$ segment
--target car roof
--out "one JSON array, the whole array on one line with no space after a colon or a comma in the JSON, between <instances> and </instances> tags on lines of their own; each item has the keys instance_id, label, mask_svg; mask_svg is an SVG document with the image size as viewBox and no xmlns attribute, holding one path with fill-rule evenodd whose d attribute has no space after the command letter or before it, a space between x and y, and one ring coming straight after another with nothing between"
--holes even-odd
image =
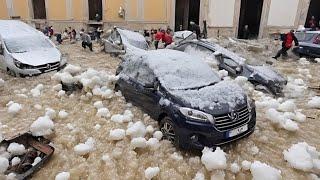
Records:
<instances>
[{"instance_id":1,"label":"car roof","mask_svg":"<svg viewBox=\"0 0 320 180\"><path fill-rule=\"evenodd\" d=\"M0 20L0 36L5 39L11 38L13 37L17 38L15 37L34 36L38 36L42 33L29 25L21 21L17 20Z\"/></svg>"}]
</instances>

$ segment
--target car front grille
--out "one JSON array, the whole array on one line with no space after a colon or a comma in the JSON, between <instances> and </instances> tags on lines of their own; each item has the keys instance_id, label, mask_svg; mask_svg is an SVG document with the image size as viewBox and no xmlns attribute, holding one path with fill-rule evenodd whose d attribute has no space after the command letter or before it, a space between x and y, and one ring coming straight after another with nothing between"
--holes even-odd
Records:
<instances>
[{"instance_id":1,"label":"car front grille","mask_svg":"<svg viewBox=\"0 0 320 180\"><path fill-rule=\"evenodd\" d=\"M249 110L247 106L241 108L236 111L226 114L224 114L219 116L215 116L215 127L220 131L226 131L231 130L235 128L239 127L247 123L250 119L250 114ZM233 117L237 117L235 118L231 118ZM233 116L232 115L233 112Z\"/></svg>"}]
</instances>

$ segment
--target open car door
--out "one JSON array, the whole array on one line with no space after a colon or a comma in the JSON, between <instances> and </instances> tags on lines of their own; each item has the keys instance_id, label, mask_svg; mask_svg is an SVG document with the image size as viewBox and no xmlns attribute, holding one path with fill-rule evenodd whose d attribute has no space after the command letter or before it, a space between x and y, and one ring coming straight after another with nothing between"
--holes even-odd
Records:
<instances>
[{"instance_id":1,"label":"open car door","mask_svg":"<svg viewBox=\"0 0 320 180\"><path fill-rule=\"evenodd\" d=\"M118 31L116 30L114 30L109 37L105 40L104 44L104 48L105 52L110 54L117 55L123 54L125 53L124 46L123 46L121 37Z\"/></svg>"}]
</instances>

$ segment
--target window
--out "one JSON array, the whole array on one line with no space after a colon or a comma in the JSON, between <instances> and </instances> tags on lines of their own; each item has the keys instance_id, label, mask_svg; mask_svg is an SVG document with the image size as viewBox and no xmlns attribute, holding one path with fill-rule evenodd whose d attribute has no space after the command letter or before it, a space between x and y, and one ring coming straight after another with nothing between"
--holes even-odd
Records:
<instances>
[{"instance_id":1,"label":"window","mask_svg":"<svg viewBox=\"0 0 320 180\"><path fill-rule=\"evenodd\" d=\"M153 72L146 64L142 64L139 68L138 74L137 81L143 85L149 84L153 84L154 82L155 76Z\"/></svg>"}]
</instances>

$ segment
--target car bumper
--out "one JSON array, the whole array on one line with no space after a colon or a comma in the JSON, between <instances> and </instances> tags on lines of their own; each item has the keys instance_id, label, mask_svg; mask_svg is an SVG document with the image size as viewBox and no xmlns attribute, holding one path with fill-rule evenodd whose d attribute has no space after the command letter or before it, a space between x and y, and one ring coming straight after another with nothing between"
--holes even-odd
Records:
<instances>
[{"instance_id":1,"label":"car bumper","mask_svg":"<svg viewBox=\"0 0 320 180\"><path fill-rule=\"evenodd\" d=\"M180 122L184 122L176 127L176 132L178 139L179 146L184 149L196 149L201 150L205 147L215 147L224 145L246 137L253 133L255 128L256 122L256 112L254 108L251 112L251 118L244 124L242 124L235 128L227 131L221 131L217 130L213 124L207 124L199 123L182 118ZM229 132L240 127L245 126L243 125L247 124L248 129L241 133L232 137L229 137Z\"/></svg>"},{"instance_id":2,"label":"car bumper","mask_svg":"<svg viewBox=\"0 0 320 180\"><path fill-rule=\"evenodd\" d=\"M67 64L68 63L64 62L60 61L62 62L56 64L56 65L48 67L42 66L44 67L38 67L37 69L37 67L30 69L32 68L28 69L20 69L16 67L15 68L14 70L20 74L26 76L32 76L39 75L43 73L45 73L57 70L59 71L59 70L64 68Z\"/></svg>"}]
</instances>

